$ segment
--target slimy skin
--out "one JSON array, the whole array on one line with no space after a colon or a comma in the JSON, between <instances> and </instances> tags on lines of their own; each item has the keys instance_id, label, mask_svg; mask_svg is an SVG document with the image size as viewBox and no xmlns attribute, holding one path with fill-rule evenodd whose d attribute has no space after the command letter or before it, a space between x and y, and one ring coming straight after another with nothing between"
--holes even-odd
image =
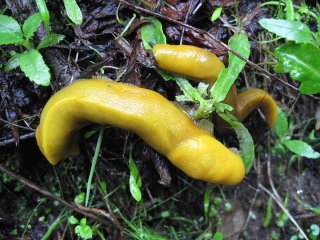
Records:
<instances>
[{"instance_id":1,"label":"slimy skin","mask_svg":"<svg viewBox=\"0 0 320 240\"><path fill-rule=\"evenodd\" d=\"M195 46L185 45L156 44L153 48L153 54L156 61L158 67L169 72L181 75L187 76L195 80L210 84L217 79L220 72L225 67L222 61L214 54L208 51Z\"/></svg>"},{"instance_id":2,"label":"slimy skin","mask_svg":"<svg viewBox=\"0 0 320 240\"><path fill-rule=\"evenodd\" d=\"M41 151L51 164L55 165L64 158L78 152L78 147L74 137L80 129L90 123L106 124L133 131L158 152L166 157L177 167L192 178L209 182L231 185L239 183L243 179L245 172L245 168L241 158L217 140L207 131L200 128L183 112L161 95L153 91L133 86L123 84L104 79L85 79L72 84L53 95L46 105L41 115L40 123L36 131L36 139Z\"/></svg>"},{"instance_id":3,"label":"slimy skin","mask_svg":"<svg viewBox=\"0 0 320 240\"><path fill-rule=\"evenodd\" d=\"M212 53L208 51L194 46L185 45L156 44L153 48L153 53L157 66L163 70L176 74L186 76L196 81L210 84L214 84L217 79L219 74L224 67L223 62L216 56ZM231 112L241 122L255 109L260 108L265 117L267 123L270 128L274 128L277 117L277 106L272 96L263 90L259 89L250 89L243 92L238 95L235 85L233 85L227 95L225 100L223 102L233 107L235 109ZM215 117L214 120L217 131L221 133L225 133L231 128L225 121L218 117Z\"/></svg>"},{"instance_id":4,"label":"slimy skin","mask_svg":"<svg viewBox=\"0 0 320 240\"><path fill-rule=\"evenodd\" d=\"M277 108L278 108L276 103L272 96L263 90L254 88L245 91L241 93L237 96L237 105L235 115L240 122L241 122L254 110L258 108L260 109L265 117L266 122L269 128L274 128L276 123L278 112Z\"/></svg>"}]
</instances>

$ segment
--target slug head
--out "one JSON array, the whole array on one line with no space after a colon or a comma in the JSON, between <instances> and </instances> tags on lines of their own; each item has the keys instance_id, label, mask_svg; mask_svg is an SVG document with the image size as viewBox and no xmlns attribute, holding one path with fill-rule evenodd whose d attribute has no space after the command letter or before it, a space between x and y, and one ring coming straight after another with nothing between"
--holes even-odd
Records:
<instances>
[{"instance_id":1,"label":"slug head","mask_svg":"<svg viewBox=\"0 0 320 240\"><path fill-rule=\"evenodd\" d=\"M173 164L179 168L189 176L196 179L214 183L233 185L239 183L244 178L245 172L245 168L242 160L240 156L230 150L217 140L211 136L207 135L201 135L184 141L173 150L167 156L173 163Z\"/></svg>"}]
</instances>

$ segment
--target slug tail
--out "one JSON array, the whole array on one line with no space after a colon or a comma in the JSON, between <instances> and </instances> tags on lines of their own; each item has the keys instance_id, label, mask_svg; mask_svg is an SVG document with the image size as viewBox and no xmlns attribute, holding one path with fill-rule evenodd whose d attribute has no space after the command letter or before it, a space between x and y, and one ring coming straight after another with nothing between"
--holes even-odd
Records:
<instances>
[{"instance_id":1,"label":"slug tail","mask_svg":"<svg viewBox=\"0 0 320 240\"><path fill-rule=\"evenodd\" d=\"M241 123L253 110L258 108L261 110L265 118L267 124L269 128L274 128L277 118L278 111L277 110L277 105L275 101L272 96L263 90L254 88L245 91L238 95L237 100L237 106L235 115Z\"/></svg>"}]
</instances>

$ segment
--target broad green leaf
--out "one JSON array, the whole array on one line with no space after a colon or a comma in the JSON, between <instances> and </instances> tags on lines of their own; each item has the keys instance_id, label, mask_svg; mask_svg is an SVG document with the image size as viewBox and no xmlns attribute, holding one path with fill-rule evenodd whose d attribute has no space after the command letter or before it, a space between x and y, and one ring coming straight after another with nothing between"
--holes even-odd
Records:
<instances>
[{"instance_id":1,"label":"broad green leaf","mask_svg":"<svg viewBox=\"0 0 320 240\"><path fill-rule=\"evenodd\" d=\"M223 234L222 232L216 232L213 237L213 240L223 240L224 239Z\"/></svg>"},{"instance_id":2,"label":"broad green leaf","mask_svg":"<svg viewBox=\"0 0 320 240\"><path fill-rule=\"evenodd\" d=\"M278 19L260 19L259 22L262 27L275 34L278 36L282 37L288 39L286 40L294 41L297 43L307 43L311 41L312 39L312 33L307 25L299 21L286 20Z\"/></svg>"},{"instance_id":3,"label":"broad green leaf","mask_svg":"<svg viewBox=\"0 0 320 240\"><path fill-rule=\"evenodd\" d=\"M285 141L284 143L288 149L294 153L304 157L313 159L320 158L320 153L315 151L314 150L310 145L305 142L298 140L288 140L290 141Z\"/></svg>"},{"instance_id":4,"label":"broad green leaf","mask_svg":"<svg viewBox=\"0 0 320 240\"><path fill-rule=\"evenodd\" d=\"M152 50L152 47L148 44L150 43L157 44L162 43L166 43L166 38L163 32L162 26L161 22L157 19L153 17L146 18L146 19L151 22L146 24L142 26L141 31L141 36L145 50Z\"/></svg>"},{"instance_id":5,"label":"broad green leaf","mask_svg":"<svg viewBox=\"0 0 320 240\"><path fill-rule=\"evenodd\" d=\"M222 7L219 7L216 9L215 10L211 16L211 21L213 22L220 17L220 16L222 12Z\"/></svg>"},{"instance_id":6,"label":"broad green leaf","mask_svg":"<svg viewBox=\"0 0 320 240\"><path fill-rule=\"evenodd\" d=\"M13 18L5 15L1 15L0 13L0 45L12 44L19 43L23 41L23 35L20 26L17 21Z\"/></svg>"},{"instance_id":7,"label":"broad green leaf","mask_svg":"<svg viewBox=\"0 0 320 240\"><path fill-rule=\"evenodd\" d=\"M84 202L85 198L85 194L86 193L82 192L80 193L74 198L74 202L77 204L82 204Z\"/></svg>"},{"instance_id":8,"label":"broad green leaf","mask_svg":"<svg viewBox=\"0 0 320 240\"><path fill-rule=\"evenodd\" d=\"M245 65L245 61L242 60L233 54L229 52L228 68L223 69L219 75L216 82L210 90L211 96L215 102L219 102L224 100L232 85L235 81L243 69ZM250 45L248 41L248 36L243 33L239 33L231 37L229 41L229 46L234 50L241 54L243 57L248 58L250 54Z\"/></svg>"},{"instance_id":9,"label":"broad green leaf","mask_svg":"<svg viewBox=\"0 0 320 240\"><path fill-rule=\"evenodd\" d=\"M68 222L73 225L78 223L78 219L76 218L72 215L68 218Z\"/></svg>"},{"instance_id":10,"label":"broad green leaf","mask_svg":"<svg viewBox=\"0 0 320 240\"><path fill-rule=\"evenodd\" d=\"M5 66L5 71L10 71L18 67L19 65L19 60L20 54L14 54L7 62Z\"/></svg>"},{"instance_id":11,"label":"broad green leaf","mask_svg":"<svg viewBox=\"0 0 320 240\"><path fill-rule=\"evenodd\" d=\"M19 59L19 64L21 69L29 79L39 85L45 86L49 86L51 77L50 72L48 67L44 61L41 54L36 50L31 50L31 51L21 54L21 55Z\"/></svg>"},{"instance_id":12,"label":"broad green leaf","mask_svg":"<svg viewBox=\"0 0 320 240\"><path fill-rule=\"evenodd\" d=\"M139 202L140 200L141 202L141 193L140 189L137 184L133 176L131 175L130 174L129 183L130 192L134 199Z\"/></svg>"},{"instance_id":13,"label":"broad green leaf","mask_svg":"<svg viewBox=\"0 0 320 240\"><path fill-rule=\"evenodd\" d=\"M219 116L222 118L232 126L236 133L238 141L239 141L240 153L241 156L245 166L246 172L247 173L249 172L253 164L255 156L253 139L246 127L241 123L233 119L235 118L230 114L221 114L220 112Z\"/></svg>"},{"instance_id":14,"label":"broad green leaf","mask_svg":"<svg viewBox=\"0 0 320 240\"><path fill-rule=\"evenodd\" d=\"M286 0L286 9L285 7L286 13L286 19L289 20L294 20L294 10L292 0Z\"/></svg>"},{"instance_id":15,"label":"broad green leaf","mask_svg":"<svg viewBox=\"0 0 320 240\"><path fill-rule=\"evenodd\" d=\"M313 94L320 93L320 55L320 50L311 43L303 44L287 43L278 47L275 52L276 56L284 71L291 74L290 75L293 79L301 82L299 89L301 93L306 94Z\"/></svg>"},{"instance_id":16,"label":"broad green leaf","mask_svg":"<svg viewBox=\"0 0 320 240\"><path fill-rule=\"evenodd\" d=\"M65 36L64 35L56 34L51 34L49 35L42 39L42 40L37 47L37 50L48 47L58 44L59 42L63 40Z\"/></svg>"},{"instance_id":17,"label":"broad green leaf","mask_svg":"<svg viewBox=\"0 0 320 240\"><path fill-rule=\"evenodd\" d=\"M288 121L285 113L279 108L278 109L278 114L276 122L275 129L276 133L279 138L282 138L285 134L288 129Z\"/></svg>"},{"instance_id":18,"label":"broad green leaf","mask_svg":"<svg viewBox=\"0 0 320 240\"><path fill-rule=\"evenodd\" d=\"M92 238L93 234L93 232L90 226L86 225L79 225L75 227L75 233L79 235L80 235L80 237L84 239L88 239Z\"/></svg>"},{"instance_id":19,"label":"broad green leaf","mask_svg":"<svg viewBox=\"0 0 320 240\"><path fill-rule=\"evenodd\" d=\"M25 37L27 40L33 37L34 34L39 27L42 21L42 19L40 13L36 13L32 15L24 22L23 27L23 33Z\"/></svg>"},{"instance_id":20,"label":"broad green leaf","mask_svg":"<svg viewBox=\"0 0 320 240\"><path fill-rule=\"evenodd\" d=\"M51 33L50 32L49 23L50 19L50 15L48 10L46 4L45 0L35 0L38 8L39 10L39 12L44 23L47 31L47 34Z\"/></svg>"},{"instance_id":21,"label":"broad green leaf","mask_svg":"<svg viewBox=\"0 0 320 240\"><path fill-rule=\"evenodd\" d=\"M65 7L67 15L70 19L74 23L79 25L82 24L83 20L83 18L81 10L78 5L76 1L74 0L63 0Z\"/></svg>"}]
</instances>

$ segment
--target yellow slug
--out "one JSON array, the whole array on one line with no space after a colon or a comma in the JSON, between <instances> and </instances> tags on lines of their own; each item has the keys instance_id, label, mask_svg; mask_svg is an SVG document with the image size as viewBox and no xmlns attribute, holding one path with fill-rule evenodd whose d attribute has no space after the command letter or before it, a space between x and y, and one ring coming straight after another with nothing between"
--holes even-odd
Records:
<instances>
[{"instance_id":1,"label":"yellow slug","mask_svg":"<svg viewBox=\"0 0 320 240\"><path fill-rule=\"evenodd\" d=\"M209 84L213 84L217 79L219 74L224 67L223 62L214 54L208 51L195 46L185 45L156 44L153 48L153 53L157 66L163 70L176 74L186 76L191 79ZM254 109L260 108L265 117L267 123L270 128L274 128L277 117L277 106L272 96L263 90L257 89L250 89L245 91L238 95L235 86L233 85L228 93L224 102L232 106L234 109L232 113L242 122ZM225 133L230 126L221 119L216 116L214 119L217 130L221 133Z\"/></svg>"},{"instance_id":2,"label":"yellow slug","mask_svg":"<svg viewBox=\"0 0 320 240\"><path fill-rule=\"evenodd\" d=\"M216 80L219 74L224 67L223 62L214 54L208 51L195 46L187 45L178 45L160 44L156 44L153 48L153 54L155 58L157 64L160 68L169 72L190 77L192 79L206 83L211 83Z\"/></svg>"},{"instance_id":3,"label":"yellow slug","mask_svg":"<svg viewBox=\"0 0 320 240\"><path fill-rule=\"evenodd\" d=\"M53 95L46 105L41 115L40 123L36 131L36 137L39 148L51 164L56 164L65 157L78 152L78 147L75 135L81 128L90 123L107 124L134 132L159 153L165 156L177 167L189 176L193 178L213 183L218 183L231 185L239 183L244 177L245 169L241 158L217 140L207 131L200 128L183 112L161 95L153 91L104 79L85 79L72 84Z\"/></svg>"}]
</instances>

